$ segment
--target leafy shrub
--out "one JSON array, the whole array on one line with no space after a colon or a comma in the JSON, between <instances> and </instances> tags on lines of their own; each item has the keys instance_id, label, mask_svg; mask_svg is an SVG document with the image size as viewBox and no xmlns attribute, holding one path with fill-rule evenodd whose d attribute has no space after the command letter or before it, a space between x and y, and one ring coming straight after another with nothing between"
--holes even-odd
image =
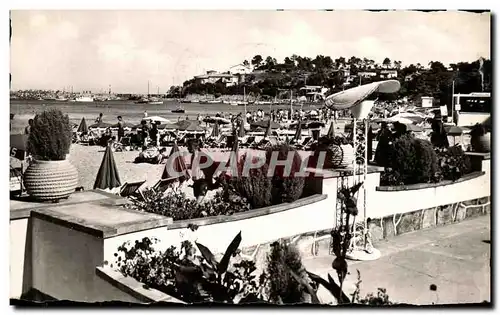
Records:
<instances>
[{"instance_id":1,"label":"leafy shrub","mask_svg":"<svg viewBox=\"0 0 500 315\"><path fill-rule=\"evenodd\" d=\"M271 250L267 257L267 268L266 273L269 278L269 285L268 290L269 300L273 303L283 303L287 304L305 302L306 298L303 293L307 291L302 284L294 278L290 271L290 270L303 279L307 279L308 276L302 264L300 255L296 248L283 242L274 242L271 246Z\"/></svg>"},{"instance_id":2,"label":"leafy shrub","mask_svg":"<svg viewBox=\"0 0 500 315\"><path fill-rule=\"evenodd\" d=\"M252 162L256 163L260 157L251 156L244 154L237 163L237 170L238 174L231 174L234 176L228 177L223 174L221 176L221 181L227 198L230 194L235 194L248 201L252 208L259 208L269 206L272 204L272 195L271 191L272 185L272 178L268 176L268 166L265 162L260 168L249 169L248 174L243 174L245 162L247 158L252 158Z\"/></svg>"},{"instance_id":3,"label":"leafy shrub","mask_svg":"<svg viewBox=\"0 0 500 315\"><path fill-rule=\"evenodd\" d=\"M54 109L49 109L35 116L28 139L27 146L28 152L33 155L36 159L47 161L53 161L64 160L69 151L72 140L72 127L69 121L68 115L64 115L60 110Z\"/></svg>"},{"instance_id":4,"label":"leafy shrub","mask_svg":"<svg viewBox=\"0 0 500 315\"><path fill-rule=\"evenodd\" d=\"M435 153L432 145L429 141L415 138L409 135L403 135L394 141L389 147L387 154L387 167L381 177L381 181L382 185L406 185L420 183L436 182L438 179L437 175L439 170L436 151Z\"/></svg>"},{"instance_id":5,"label":"leafy shrub","mask_svg":"<svg viewBox=\"0 0 500 315\"><path fill-rule=\"evenodd\" d=\"M123 275L132 277L146 286L166 293L188 303L201 302L216 302L233 303L241 301L258 302L260 284L253 274L256 269L254 262L243 260L231 265L229 260L235 256L241 241L241 233L239 233L228 247L221 260L217 261L209 249L201 244L195 243L199 253L198 255L195 248L190 241L184 241L181 245L180 250L173 246L162 252L155 250L152 245L159 241L155 239L144 238L140 241L135 241L134 246L127 242L120 246L115 254L117 267Z\"/></svg>"},{"instance_id":6,"label":"leafy shrub","mask_svg":"<svg viewBox=\"0 0 500 315\"><path fill-rule=\"evenodd\" d=\"M305 178L301 176L300 177L294 176L301 171L302 159L299 153L288 145L286 144L280 144L282 145L273 146L268 149L266 153L266 164L270 164L273 152L278 152L277 161L287 160L289 152L293 152L293 157L292 164L290 167L290 174L285 174L285 166L276 165L272 179L272 200L273 204L280 204L284 202L292 202L300 198L302 194L305 182Z\"/></svg>"},{"instance_id":7,"label":"leafy shrub","mask_svg":"<svg viewBox=\"0 0 500 315\"><path fill-rule=\"evenodd\" d=\"M187 198L183 192L175 191L167 191L166 193L158 192L152 189L146 189L143 193L144 197L144 201L138 200L134 201L135 208L138 210L162 215L172 217L174 221L179 220L183 220L222 215L230 215L239 212L248 211L250 207L246 200L241 198L237 199L228 200L223 196L222 192L217 192L213 198L199 204L195 200Z\"/></svg>"},{"instance_id":8,"label":"leafy shrub","mask_svg":"<svg viewBox=\"0 0 500 315\"><path fill-rule=\"evenodd\" d=\"M469 156L467 156L459 145L455 145L446 149L436 149L437 154L438 158L438 163L440 167L440 172L443 179L455 181L462 177L462 176L471 172L472 171L471 164Z\"/></svg>"}]
</instances>

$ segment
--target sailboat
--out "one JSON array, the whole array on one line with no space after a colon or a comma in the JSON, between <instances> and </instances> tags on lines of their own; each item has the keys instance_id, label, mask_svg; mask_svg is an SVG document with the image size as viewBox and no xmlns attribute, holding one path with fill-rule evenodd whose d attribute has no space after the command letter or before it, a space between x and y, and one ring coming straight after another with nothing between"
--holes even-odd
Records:
<instances>
[{"instance_id":1,"label":"sailboat","mask_svg":"<svg viewBox=\"0 0 500 315\"><path fill-rule=\"evenodd\" d=\"M149 80L148 82L148 94L147 98L142 98L141 100L134 102L137 104L141 104L158 105L162 105L163 103L163 101L161 101L156 98L152 98L150 97L149 88ZM158 95L159 93L159 87L158 89Z\"/></svg>"}]
</instances>

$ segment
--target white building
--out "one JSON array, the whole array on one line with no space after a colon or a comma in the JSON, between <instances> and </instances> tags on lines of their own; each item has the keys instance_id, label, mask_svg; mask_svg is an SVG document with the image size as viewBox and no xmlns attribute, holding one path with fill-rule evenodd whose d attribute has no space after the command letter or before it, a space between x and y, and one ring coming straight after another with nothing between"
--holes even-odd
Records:
<instances>
[{"instance_id":1,"label":"white building","mask_svg":"<svg viewBox=\"0 0 500 315\"><path fill-rule=\"evenodd\" d=\"M358 72L358 76L362 77L363 78L367 78L374 77L378 74L374 71L364 71L362 72Z\"/></svg>"},{"instance_id":2,"label":"white building","mask_svg":"<svg viewBox=\"0 0 500 315\"><path fill-rule=\"evenodd\" d=\"M385 69L380 71L380 77L383 78L388 79L393 78L397 78L397 74L398 74L397 70Z\"/></svg>"},{"instance_id":3,"label":"white building","mask_svg":"<svg viewBox=\"0 0 500 315\"><path fill-rule=\"evenodd\" d=\"M218 73L215 71L207 71L207 74L196 76L194 77L199 83L204 84L210 83L213 84L220 80L227 86L229 86L234 85L238 83L238 76L232 74L226 73Z\"/></svg>"},{"instance_id":4,"label":"white building","mask_svg":"<svg viewBox=\"0 0 500 315\"><path fill-rule=\"evenodd\" d=\"M246 66L242 64L238 64L229 68L229 73L234 75L239 74L249 74L253 71L252 66L248 65L249 66Z\"/></svg>"}]
</instances>

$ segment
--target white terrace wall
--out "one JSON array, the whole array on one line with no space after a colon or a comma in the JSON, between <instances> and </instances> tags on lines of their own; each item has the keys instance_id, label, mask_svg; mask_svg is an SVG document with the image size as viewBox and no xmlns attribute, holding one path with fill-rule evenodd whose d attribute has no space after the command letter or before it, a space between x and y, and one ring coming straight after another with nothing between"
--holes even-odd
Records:
<instances>
[{"instance_id":1,"label":"white terrace wall","mask_svg":"<svg viewBox=\"0 0 500 315\"><path fill-rule=\"evenodd\" d=\"M158 249L165 249L172 245L179 246L182 241L187 239L200 242L215 253L223 253L234 237L241 231L242 235L241 247L247 247L273 241L278 239L312 231L328 229L334 225L334 213L335 205L327 196L316 195L296 201L295 204L285 204L280 207L289 209L268 214L258 215L249 217L252 212L263 213L275 210L280 206L273 206L266 209L259 209L240 214L236 214L226 218L225 222L215 223L213 218L194 220L188 220L189 223L193 223L199 226L194 232L187 228L187 222L175 222L167 227L127 234L105 239L104 244L104 259L112 263L115 259L114 254L117 248L125 242L146 237L154 237L162 241L156 245ZM306 201L311 198L313 202Z\"/></svg>"}]
</instances>

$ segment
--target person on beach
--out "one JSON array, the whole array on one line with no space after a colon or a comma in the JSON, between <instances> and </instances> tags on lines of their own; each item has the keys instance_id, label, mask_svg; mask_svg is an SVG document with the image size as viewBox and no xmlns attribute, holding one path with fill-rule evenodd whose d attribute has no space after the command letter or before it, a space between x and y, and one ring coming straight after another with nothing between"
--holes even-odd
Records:
<instances>
[{"instance_id":1,"label":"person on beach","mask_svg":"<svg viewBox=\"0 0 500 315\"><path fill-rule=\"evenodd\" d=\"M147 118L148 116L148 114L146 110L144 112L144 116L142 117Z\"/></svg>"},{"instance_id":2,"label":"person on beach","mask_svg":"<svg viewBox=\"0 0 500 315\"><path fill-rule=\"evenodd\" d=\"M27 125L25 129L25 134L28 134L26 135L30 134L32 126L34 122L34 120L33 119L29 119L28 123L28 127Z\"/></svg>"},{"instance_id":3,"label":"person on beach","mask_svg":"<svg viewBox=\"0 0 500 315\"><path fill-rule=\"evenodd\" d=\"M152 145L158 146L158 131L157 124L155 123L153 123L149 134L151 141L154 144Z\"/></svg>"},{"instance_id":4,"label":"person on beach","mask_svg":"<svg viewBox=\"0 0 500 315\"><path fill-rule=\"evenodd\" d=\"M117 117L118 121L117 126L118 124L118 142L120 142L122 137L124 137L125 130L124 129L124 123L122 119L122 116L119 116Z\"/></svg>"},{"instance_id":5,"label":"person on beach","mask_svg":"<svg viewBox=\"0 0 500 315\"><path fill-rule=\"evenodd\" d=\"M384 164L386 163L387 159L387 153L392 140L392 132L390 131L386 122L382 122L381 126L381 130L377 134L376 138L378 142L376 149L375 156L375 162L380 166L385 166Z\"/></svg>"},{"instance_id":6,"label":"person on beach","mask_svg":"<svg viewBox=\"0 0 500 315\"><path fill-rule=\"evenodd\" d=\"M100 113L98 117L96 118L95 123L102 123L103 115L103 113Z\"/></svg>"}]
</instances>

